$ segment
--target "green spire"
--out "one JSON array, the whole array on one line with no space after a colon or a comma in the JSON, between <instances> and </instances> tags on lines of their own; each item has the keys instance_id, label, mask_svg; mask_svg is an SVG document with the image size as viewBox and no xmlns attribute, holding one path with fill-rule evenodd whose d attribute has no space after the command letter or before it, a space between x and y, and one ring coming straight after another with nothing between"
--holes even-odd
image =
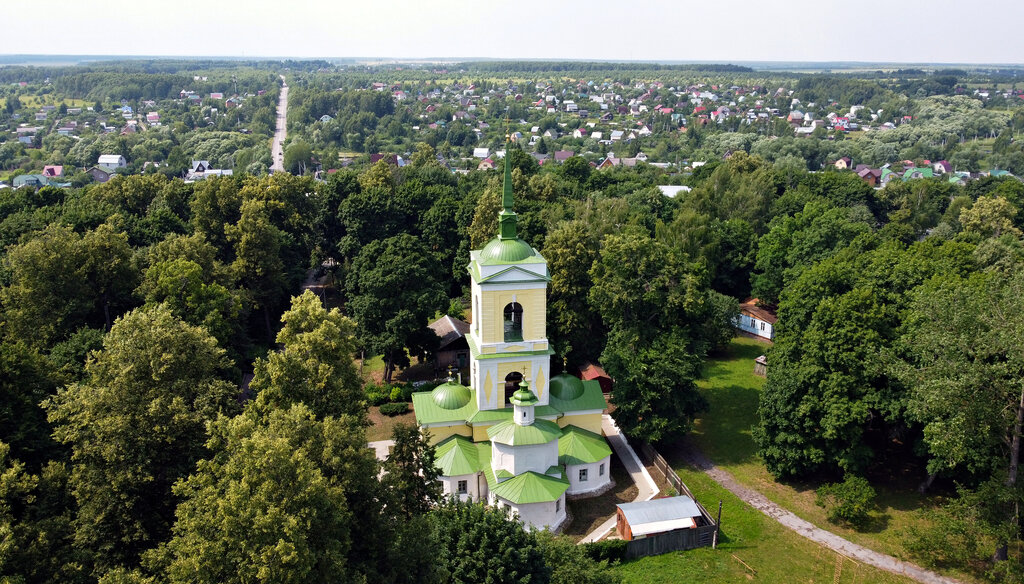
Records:
<instances>
[{"instance_id":1,"label":"green spire","mask_svg":"<svg viewBox=\"0 0 1024 584\"><path fill-rule=\"evenodd\" d=\"M509 133L506 136L506 146L504 160L504 179L502 201L503 208L499 215L499 238L503 240L514 240L518 239L517 232L517 218L513 208L513 194L511 174L511 165L510 161L511 153L511 137Z\"/></svg>"}]
</instances>

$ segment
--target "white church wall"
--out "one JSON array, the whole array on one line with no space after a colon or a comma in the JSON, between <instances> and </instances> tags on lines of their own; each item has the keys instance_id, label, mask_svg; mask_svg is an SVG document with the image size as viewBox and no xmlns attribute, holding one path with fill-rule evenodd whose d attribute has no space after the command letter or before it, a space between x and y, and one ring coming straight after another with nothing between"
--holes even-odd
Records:
<instances>
[{"instance_id":1,"label":"white church wall","mask_svg":"<svg viewBox=\"0 0 1024 584\"><path fill-rule=\"evenodd\" d=\"M610 472L610 457L606 457L597 463L574 465L567 465L566 473L570 483L568 494L574 495L588 493L602 488L608 485L611 479ZM586 480L581 480L581 470L586 470Z\"/></svg>"},{"instance_id":2,"label":"white church wall","mask_svg":"<svg viewBox=\"0 0 1024 584\"><path fill-rule=\"evenodd\" d=\"M492 442L492 468L496 470L503 469L517 475L530 471L537 472L543 474L551 467L558 463L558 444L556 439L546 444L523 446L511 446Z\"/></svg>"}]
</instances>

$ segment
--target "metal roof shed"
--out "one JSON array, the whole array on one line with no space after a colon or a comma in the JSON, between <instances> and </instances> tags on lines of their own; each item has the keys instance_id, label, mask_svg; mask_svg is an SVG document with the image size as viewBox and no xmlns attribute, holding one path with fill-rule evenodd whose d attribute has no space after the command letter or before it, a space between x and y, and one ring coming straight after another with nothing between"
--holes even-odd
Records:
<instances>
[{"instance_id":1,"label":"metal roof shed","mask_svg":"<svg viewBox=\"0 0 1024 584\"><path fill-rule=\"evenodd\" d=\"M687 496L678 496L654 500L621 504L617 505L617 528L622 538L628 541L670 531L681 529L690 529L697 526L697 520L702 514L694 500Z\"/></svg>"}]
</instances>

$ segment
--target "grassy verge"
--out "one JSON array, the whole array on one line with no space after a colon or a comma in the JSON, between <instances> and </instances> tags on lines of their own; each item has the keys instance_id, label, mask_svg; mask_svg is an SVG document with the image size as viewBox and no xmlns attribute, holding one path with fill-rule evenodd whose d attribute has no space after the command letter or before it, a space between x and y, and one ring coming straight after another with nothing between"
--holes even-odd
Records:
<instances>
[{"instance_id":1,"label":"grassy verge","mask_svg":"<svg viewBox=\"0 0 1024 584\"><path fill-rule=\"evenodd\" d=\"M809 482L780 483L773 478L757 455L751 432L752 427L757 423L757 406L765 379L752 374L754 359L765 352L767 345L753 339L737 337L732 342L726 354L708 362L700 388L710 405L709 412L697 422L692 436L694 441L716 465L729 472L741 483L758 491L774 502L806 520L863 546L903 559L909 559L902 545L903 534L908 526L922 524L923 520L915 511L936 504L932 498L919 495L911 486L874 485L878 494L868 525L861 531L830 523L823 509L815 505L815 489L820 485ZM684 464L671 450L662 450L663 454L674 467L679 468ZM949 572L953 576L970 580L969 576L959 572Z\"/></svg>"},{"instance_id":2,"label":"grassy verge","mask_svg":"<svg viewBox=\"0 0 1024 584\"><path fill-rule=\"evenodd\" d=\"M679 475L699 499L717 511L717 500L723 501L722 532L718 549L705 548L637 559L615 567L626 584L640 583L649 584L687 582L718 583L732 583L750 580L761 582L783 584L820 582L897 584L913 582L905 578L845 559L789 530L742 502L702 473L686 467L678 467ZM839 579L835 578L839 562Z\"/></svg>"},{"instance_id":3,"label":"grassy verge","mask_svg":"<svg viewBox=\"0 0 1024 584\"><path fill-rule=\"evenodd\" d=\"M388 416L380 414L379 407L374 406L369 408L369 418L371 425L366 431L367 440L371 442L374 441L391 439L393 429L397 424L416 425L415 415L412 411L398 416Z\"/></svg>"}]
</instances>

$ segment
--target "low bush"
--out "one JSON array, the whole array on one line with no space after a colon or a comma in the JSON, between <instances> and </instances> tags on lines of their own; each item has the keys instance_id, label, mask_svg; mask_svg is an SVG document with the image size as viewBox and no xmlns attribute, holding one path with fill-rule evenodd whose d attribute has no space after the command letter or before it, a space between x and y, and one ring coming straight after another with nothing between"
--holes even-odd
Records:
<instances>
[{"instance_id":1,"label":"low bush","mask_svg":"<svg viewBox=\"0 0 1024 584\"><path fill-rule=\"evenodd\" d=\"M627 541L619 539L608 539L585 544L583 546L588 556L597 561L607 560L610 563L619 562L624 560L627 546Z\"/></svg>"},{"instance_id":2,"label":"low bush","mask_svg":"<svg viewBox=\"0 0 1024 584\"><path fill-rule=\"evenodd\" d=\"M387 403L380 406L380 411L382 415L393 416L404 414L409 410L408 403L403 402L399 403Z\"/></svg>"},{"instance_id":3,"label":"low bush","mask_svg":"<svg viewBox=\"0 0 1024 584\"><path fill-rule=\"evenodd\" d=\"M832 483L821 486L816 492L816 504L826 509L828 520L834 523L847 523L854 526L859 526L864 524L868 518L868 514L874 503L876 493L865 478L850 475L841 483Z\"/></svg>"}]
</instances>

